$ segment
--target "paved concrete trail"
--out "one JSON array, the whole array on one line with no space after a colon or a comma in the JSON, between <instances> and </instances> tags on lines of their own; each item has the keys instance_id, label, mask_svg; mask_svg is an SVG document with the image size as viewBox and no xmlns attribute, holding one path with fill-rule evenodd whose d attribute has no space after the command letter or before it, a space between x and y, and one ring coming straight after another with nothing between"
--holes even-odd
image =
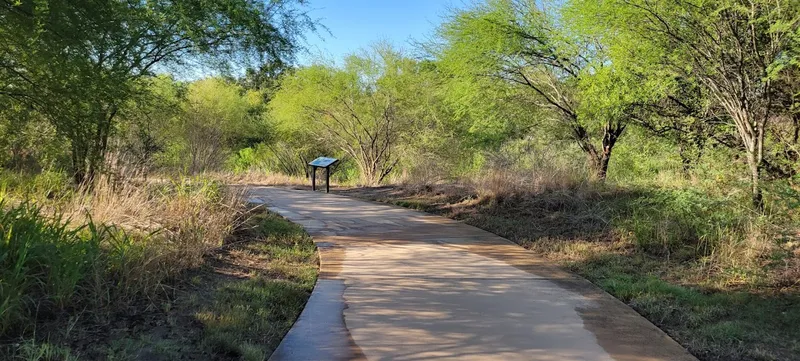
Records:
<instances>
[{"instance_id":1,"label":"paved concrete trail","mask_svg":"<svg viewBox=\"0 0 800 361\"><path fill-rule=\"evenodd\" d=\"M682 347L631 309L586 281L550 265L524 249L498 236L449 219L397 207L356 200L342 196L266 187L252 187L249 191L251 201L267 204L270 209L303 226L313 237L320 251L321 265L320 277L306 308L270 360L617 360L695 360Z\"/></svg>"}]
</instances>

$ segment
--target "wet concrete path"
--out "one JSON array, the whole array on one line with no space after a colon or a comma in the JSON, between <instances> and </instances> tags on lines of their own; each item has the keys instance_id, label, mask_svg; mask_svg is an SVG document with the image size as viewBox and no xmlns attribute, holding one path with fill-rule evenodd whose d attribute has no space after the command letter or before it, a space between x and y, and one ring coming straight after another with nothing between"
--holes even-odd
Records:
<instances>
[{"instance_id":1,"label":"wet concrete path","mask_svg":"<svg viewBox=\"0 0 800 361\"><path fill-rule=\"evenodd\" d=\"M320 277L309 302L297 322L269 360L642 360L695 360L682 347L627 306L580 278L551 265L504 238L452 220L411 210L334 195L268 187L251 187L248 195L253 203L266 203L270 209L303 226L313 237L320 251Z\"/></svg>"}]
</instances>

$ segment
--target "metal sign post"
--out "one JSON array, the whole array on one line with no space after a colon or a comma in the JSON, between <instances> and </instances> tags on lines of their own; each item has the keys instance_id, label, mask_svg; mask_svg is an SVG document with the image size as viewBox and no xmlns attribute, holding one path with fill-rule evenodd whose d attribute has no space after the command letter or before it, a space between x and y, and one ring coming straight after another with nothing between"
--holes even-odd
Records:
<instances>
[{"instance_id":1,"label":"metal sign post","mask_svg":"<svg viewBox=\"0 0 800 361\"><path fill-rule=\"evenodd\" d=\"M316 191L316 167L312 166L312 170L311 174L312 180L312 191Z\"/></svg>"},{"instance_id":2,"label":"metal sign post","mask_svg":"<svg viewBox=\"0 0 800 361\"><path fill-rule=\"evenodd\" d=\"M329 193L330 188L329 186L331 167L339 161L339 160L335 158L325 157L319 157L308 163L312 168L312 191L316 191L316 168L325 168L326 172L326 193Z\"/></svg>"}]
</instances>

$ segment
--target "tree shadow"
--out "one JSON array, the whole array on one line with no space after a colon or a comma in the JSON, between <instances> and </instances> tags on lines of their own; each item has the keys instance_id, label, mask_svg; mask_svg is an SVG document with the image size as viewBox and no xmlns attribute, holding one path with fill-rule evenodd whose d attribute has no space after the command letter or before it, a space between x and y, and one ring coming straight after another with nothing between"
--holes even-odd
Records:
<instances>
[{"instance_id":1,"label":"tree shadow","mask_svg":"<svg viewBox=\"0 0 800 361\"><path fill-rule=\"evenodd\" d=\"M716 266L710 260L718 251L702 240L703 222L713 227L730 227L730 232L746 232L735 225L742 220L729 221L715 218L723 211L712 207L705 214L692 208L682 209L664 198L664 194L653 190L604 187L593 189L576 189L486 197L441 185L427 188L384 187L342 191L341 194L394 204L448 217L502 236L567 267L621 300L664 330L702 359L749 360L800 360L800 333L795 326L800 320L800 297L796 273L790 272L791 256L770 255L755 269ZM762 278L780 267L786 268L785 281L766 281Z\"/></svg>"}]
</instances>

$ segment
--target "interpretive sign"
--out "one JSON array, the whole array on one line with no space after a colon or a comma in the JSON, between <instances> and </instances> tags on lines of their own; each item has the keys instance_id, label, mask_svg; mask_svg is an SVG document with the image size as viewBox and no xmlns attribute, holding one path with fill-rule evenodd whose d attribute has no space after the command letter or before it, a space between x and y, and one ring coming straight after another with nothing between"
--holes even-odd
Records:
<instances>
[{"instance_id":1,"label":"interpretive sign","mask_svg":"<svg viewBox=\"0 0 800 361\"><path fill-rule=\"evenodd\" d=\"M322 168L331 166L332 165L338 161L338 159L327 157L319 157L308 163L313 167L322 167Z\"/></svg>"},{"instance_id":2,"label":"interpretive sign","mask_svg":"<svg viewBox=\"0 0 800 361\"><path fill-rule=\"evenodd\" d=\"M329 157L319 157L308 163L312 168L311 177L312 175L312 190L316 192L316 168L324 168L326 171L326 193L329 193L329 184L331 169L331 167L339 161L338 159Z\"/></svg>"}]
</instances>

